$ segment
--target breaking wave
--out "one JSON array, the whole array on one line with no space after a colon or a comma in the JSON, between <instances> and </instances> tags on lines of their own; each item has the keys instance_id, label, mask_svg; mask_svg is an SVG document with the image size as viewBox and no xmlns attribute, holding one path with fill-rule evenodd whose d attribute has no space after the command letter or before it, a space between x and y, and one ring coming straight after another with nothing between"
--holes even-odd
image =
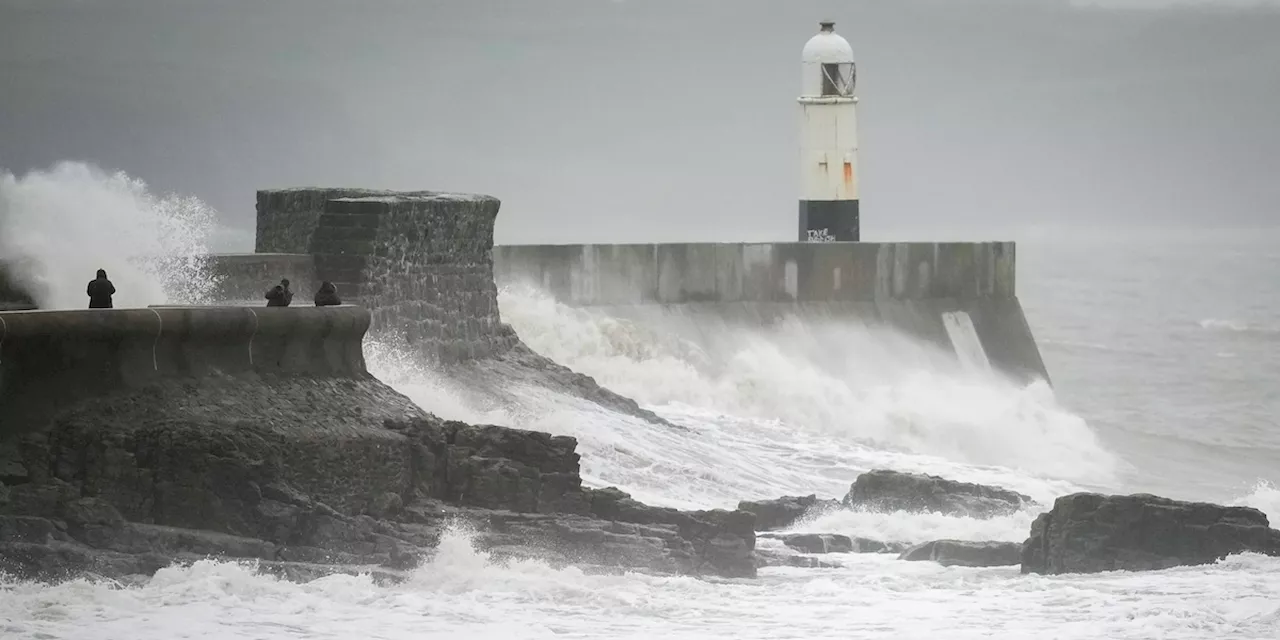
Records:
<instances>
[{"instance_id":1,"label":"breaking wave","mask_svg":"<svg viewBox=\"0 0 1280 640\"><path fill-rule=\"evenodd\" d=\"M976 466L1012 469L1038 477L1106 484L1113 480L1119 461L1104 448L1084 420L1059 405L1049 387L1041 382L1022 386L991 373L964 370L953 358L886 330L853 324L793 319L770 329L731 329L711 321L700 336L714 335L714 339L688 339L661 314L636 321L612 317L598 310L569 308L536 291L521 287L506 287L500 294L503 316L532 348L646 405L670 412L696 411L751 419L751 437L774 446L833 450L842 447L924 456ZM686 325L703 321L695 317L679 319Z\"/></svg>"},{"instance_id":2,"label":"breaking wave","mask_svg":"<svg viewBox=\"0 0 1280 640\"><path fill-rule=\"evenodd\" d=\"M216 213L196 197L152 194L145 183L122 172L111 173L81 162L61 162L50 168L18 176L0 171L0 254L9 264L9 272L34 296L42 308L66 309L87 307L85 286L99 268L105 269L117 288L116 307L136 307L167 303L193 303L204 299L214 286L204 269L203 256L208 254L208 239L215 229Z\"/></svg>"}]
</instances>

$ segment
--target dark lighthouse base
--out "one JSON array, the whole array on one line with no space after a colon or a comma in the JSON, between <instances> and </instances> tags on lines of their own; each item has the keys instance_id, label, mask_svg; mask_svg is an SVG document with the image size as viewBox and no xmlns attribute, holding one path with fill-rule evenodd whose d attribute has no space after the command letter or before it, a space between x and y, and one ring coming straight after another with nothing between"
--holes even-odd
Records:
<instances>
[{"instance_id":1,"label":"dark lighthouse base","mask_svg":"<svg viewBox=\"0 0 1280 640\"><path fill-rule=\"evenodd\" d=\"M799 204L799 242L860 241L859 208L859 200L822 201L802 200Z\"/></svg>"}]
</instances>

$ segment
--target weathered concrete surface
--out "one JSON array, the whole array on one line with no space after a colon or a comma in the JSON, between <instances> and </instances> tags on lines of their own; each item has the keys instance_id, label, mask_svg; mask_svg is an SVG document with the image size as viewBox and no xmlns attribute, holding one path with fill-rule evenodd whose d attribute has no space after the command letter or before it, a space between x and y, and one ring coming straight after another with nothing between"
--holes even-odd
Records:
<instances>
[{"instance_id":1,"label":"weathered concrete surface","mask_svg":"<svg viewBox=\"0 0 1280 640\"><path fill-rule=\"evenodd\" d=\"M369 312L356 307L284 308L167 308L0 313L3 402L0 406L0 570L49 579L85 570L112 576L148 573L172 561L211 555L268 560L283 575L310 575L326 564L412 567L425 547L434 546L451 518L479 528L478 544L498 553L663 572L754 576L754 516L742 511L683 512L645 506L615 489L594 490L582 488L575 439L495 426L475 426L436 419L365 371L359 342L369 324Z\"/></svg>"},{"instance_id":2,"label":"weathered concrete surface","mask_svg":"<svg viewBox=\"0 0 1280 640\"><path fill-rule=\"evenodd\" d=\"M220 271L239 267L248 276L282 259L277 254L306 254L312 257L311 280L334 282L345 302L363 305L373 313L373 331L410 345L428 360L446 364L499 356L511 349L517 341L512 330L502 324L498 311L490 251L500 200L489 196L421 191L406 192L360 189L296 188L258 191L257 254L263 256L261 265L251 269L247 258L216 258Z\"/></svg>"},{"instance_id":3,"label":"weathered concrete surface","mask_svg":"<svg viewBox=\"0 0 1280 640\"><path fill-rule=\"evenodd\" d=\"M367 376L361 343L369 322L369 313L354 306L315 308L160 307L144 309L0 312L0 436L41 424L49 411L58 409L72 399L93 397L126 388L139 388L150 383L245 373L359 377Z\"/></svg>"},{"instance_id":4,"label":"weathered concrete surface","mask_svg":"<svg viewBox=\"0 0 1280 640\"><path fill-rule=\"evenodd\" d=\"M210 279L215 283L209 302L242 302L257 306L265 305L264 292L282 279L288 279L295 294L293 306L311 306L314 293L318 290L321 281L316 277L314 256L307 254L275 254L220 254L212 257L207 261Z\"/></svg>"},{"instance_id":5,"label":"weathered concrete surface","mask_svg":"<svg viewBox=\"0 0 1280 640\"><path fill-rule=\"evenodd\" d=\"M928 342L954 350L959 348L943 317L963 313L992 366L1022 381L1049 377L1015 293L1015 244L1010 242L964 243L833 243L640 244L632 245L511 245L494 247L494 274L500 286L529 283L569 305L602 307L626 313L626 307L680 307L707 318L707 322L735 324L770 323L784 317L821 317L887 325Z\"/></svg>"},{"instance_id":6,"label":"weathered concrete surface","mask_svg":"<svg viewBox=\"0 0 1280 640\"><path fill-rule=\"evenodd\" d=\"M1022 573L1088 573L1117 570L1139 571L1211 563L1232 554L1246 552L1280 555L1280 531L1270 528L1267 516L1259 510L1248 507L1230 507L1207 503L1179 501L1147 494L1112 495L1077 493L1058 498L1049 512L1043 513L1033 522L1029 538L1022 544Z\"/></svg>"},{"instance_id":7,"label":"weathered concrete surface","mask_svg":"<svg viewBox=\"0 0 1280 640\"><path fill-rule=\"evenodd\" d=\"M298 296L293 304L308 304L319 281L335 282L342 300L371 310L370 337L408 353L420 363L463 383L483 401L510 400L511 385L539 386L579 396L609 408L663 424L662 419L628 399L600 387L593 379L576 373L528 349L500 316L492 266L493 226L501 201L490 196L422 191L402 192L360 189L296 188L258 191L258 253L209 256L213 271L220 278L218 301L231 303L261 300L263 290L283 277L291 277Z\"/></svg>"}]
</instances>

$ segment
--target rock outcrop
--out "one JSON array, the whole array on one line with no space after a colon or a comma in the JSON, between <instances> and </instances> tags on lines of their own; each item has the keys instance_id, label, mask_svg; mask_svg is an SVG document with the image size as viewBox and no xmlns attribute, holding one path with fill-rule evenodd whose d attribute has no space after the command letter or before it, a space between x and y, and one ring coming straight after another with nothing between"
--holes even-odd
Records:
<instances>
[{"instance_id":1,"label":"rock outcrop","mask_svg":"<svg viewBox=\"0 0 1280 640\"><path fill-rule=\"evenodd\" d=\"M898 559L910 561L933 561L945 566L986 567L1018 565L1022 560L1022 543L991 541L981 542L950 540L938 540L924 543L909 548L900 555Z\"/></svg>"},{"instance_id":2,"label":"rock outcrop","mask_svg":"<svg viewBox=\"0 0 1280 640\"><path fill-rule=\"evenodd\" d=\"M1094 493L1077 493L1057 498L1050 512L1042 513L1033 523L1029 537L1022 546L1021 564L1023 573L1089 573L1116 570L1153 570L1179 566L1211 563L1231 554L1248 551L1280 556L1280 531L1270 528L1266 515L1254 508L1222 506L1208 503L1178 501L1146 494L1124 495L1105 495Z\"/></svg>"},{"instance_id":3,"label":"rock outcrop","mask_svg":"<svg viewBox=\"0 0 1280 640\"><path fill-rule=\"evenodd\" d=\"M875 470L859 475L841 503L848 508L861 508L876 511L939 512L946 515L985 518L1014 513L1033 500L1028 496L997 487L953 481L936 476L884 470Z\"/></svg>"},{"instance_id":4,"label":"rock outcrop","mask_svg":"<svg viewBox=\"0 0 1280 640\"><path fill-rule=\"evenodd\" d=\"M797 533L795 534L764 534L757 537L781 540L787 547L806 553L821 554L830 553L899 553L909 546L902 543L882 541L859 537L852 537L838 534Z\"/></svg>"},{"instance_id":5,"label":"rock outcrop","mask_svg":"<svg viewBox=\"0 0 1280 640\"><path fill-rule=\"evenodd\" d=\"M372 377L206 376L200 379L165 380L68 404L43 427L0 433L0 448L17 448L0 491L0 571L48 580L84 571L115 577L150 573L171 562L210 556L259 559L264 569L288 576L315 576L327 571L377 568L385 578L416 564L447 528L461 524L474 531L474 544L499 556L535 557L551 562L691 575L754 576L754 516L742 511L685 512L643 505L616 489L583 489L575 439L495 426L478 426L436 419Z\"/></svg>"},{"instance_id":6,"label":"rock outcrop","mask_svg":"<svg viewBox=\"0 0 1280 640\"><path fill-rule=\"evenodd\" d=\"M757 531L770 531L788 528L805 517L840 507L839 501L828 499L819 500L814 493L807 496L784 496L773 500L757 501L741 501L737 508L755 514Z\"/></svg>"}]
</instances>

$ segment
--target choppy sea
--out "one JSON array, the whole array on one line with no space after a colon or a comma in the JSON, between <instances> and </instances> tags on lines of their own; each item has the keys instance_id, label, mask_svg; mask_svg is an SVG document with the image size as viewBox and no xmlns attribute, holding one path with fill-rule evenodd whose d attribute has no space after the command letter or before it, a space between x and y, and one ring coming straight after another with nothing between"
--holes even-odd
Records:
<instances>
[{"instance_id":1,"label":"choppy sea","mask_svg":"<svg viewBox=\"0 0 1280 640\"><path fill-rule=\"evenodd\" d=\"M448 382L373 343L367 352L374 372L432 412L453 418L544 430L578 437L586 482L619 487L647 502L682 507L731 507L739 500L811 493L840 498L859 472L888 467L1007 486L1046 501L1073 490L1140 492L1258 507L1280 521L1280 393L1280 251L1275 232L1223 231L1191 234L1120 234L1070 240L1034 236L1019 243L1018 291L1054 383L1024 386L953 363L927 346L868 326L798 323L732 335L713 351L665 332L660 320L637 323L560 305L533 290L503 290L501 312L532 347L660 413L686 430L652 425L536 388L511 389L518 403L479 407L451 391ZM163 570L141 587L82 580L49 585L0 578L0 637L17 639L326 638L1124 638L1280 638L1280 560L1243 553L1213 565L1139 573L1023 577L1017 568L950 568L874 555L831 556L838 569L765 568L753 581L595 574L528 561L496 562L473 548L466 531L454 531L406 584L378 587L367 577L333 576L300 585L257 575L250 565L210 561ZM27 255L53 291L82 288L80 271L59 268L68 249L52 241L90 198L109 224L140 220L128 250L190 253L161 247L208 231L209 219L197 203L154 197L139 183L69 166L45 175L0 181L6 238L25 238ZM802 524L797 529L911 542L941 538L1021 541L1036 513L1032 511L988 520L912 514L840 513ZM94 227L79 220L76 233L92 238ZM149 295L168 290L162 275Z\"/></svg>"}]
</instances>

